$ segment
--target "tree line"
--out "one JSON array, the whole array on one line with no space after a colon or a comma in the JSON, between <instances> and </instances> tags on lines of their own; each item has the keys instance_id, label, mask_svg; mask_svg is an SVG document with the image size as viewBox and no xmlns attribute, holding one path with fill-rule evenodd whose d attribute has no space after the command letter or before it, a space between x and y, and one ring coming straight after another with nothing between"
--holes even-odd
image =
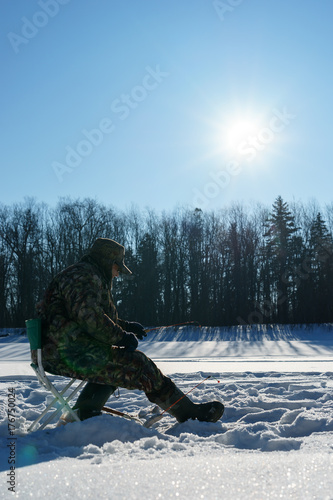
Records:
<instances>
[{"instance_id":1,"label":"tree line","mask_svg":"<svg viewBox=\"0 0 333 500\"><path fill-rule=\"evenodd\" d=\"M158 213L151 209L139 210L135 207L122 211L104 205L93 199L60 199L55 208L28 198L24 202L11 205L0 204L0 327L22 327L26 319L35 316L35 306L53 276L79 259L99 236L111 238L126 246L126 263L133 272L133 277L120 279L114 284L113 291L120 317L141 322L145 325L163 325L195 320L204 325L216 326L261 323L312 323L333 322L333 203L325 207L323 211L315 200L306 204L299 202L287 203L279 195L270 208L257 203L247 207L240 203L220 210L204 211L200 209L178 208L170 212Z\"/></svg>"}]
</instances>

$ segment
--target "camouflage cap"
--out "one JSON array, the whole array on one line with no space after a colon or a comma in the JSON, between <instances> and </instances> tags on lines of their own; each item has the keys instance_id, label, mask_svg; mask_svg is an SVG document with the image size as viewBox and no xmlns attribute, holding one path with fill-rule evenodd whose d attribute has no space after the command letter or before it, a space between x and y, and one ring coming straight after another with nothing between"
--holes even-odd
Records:
<instances>
[{"instance_id":1,"label":"camouflage cap","mask_svg":"<svg viewBox=\"0 0 333 500\"><path fill-rule=\"evenodd\" d=\"M105 266L115 263L119 266L119 272L126 274L133 274L127 267L124 262L125 247L121 245L115 241L107 238L98 238L94 243L91 248L87 253L89 255L99 261Z\"/></svg>"}]
</instances>

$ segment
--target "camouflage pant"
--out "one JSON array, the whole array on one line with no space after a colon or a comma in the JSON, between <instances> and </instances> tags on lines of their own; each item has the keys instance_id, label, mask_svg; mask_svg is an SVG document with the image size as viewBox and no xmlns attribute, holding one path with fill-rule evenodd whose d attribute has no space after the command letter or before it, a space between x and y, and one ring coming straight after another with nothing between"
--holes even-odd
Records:
<instances>
[{"instance_id":1,"label":"camouflage pant","mask_svg":"<svg viewBox=\"0 0 333 500\"><path fill-rule=\"evenodd\" d=\"M140 351L137 350L133 352L120 348L113 348L107 347L106 355L99 358L97 363L94 353L90 350L84 355L82 354L75 359L66 356L66 364L63 356L60 363L51 363L45 360L43 364L46 371L55 374L101 384L124 388L132 390L136 389L141 390L147 393L158 391L163 385L167 377L165 377L153 361Z\"/></svg>"},{"instance_id":2,"label":"camouflage pant","mask_svg":"<svg viewBox=\"0 0 333 500\"><path fill-rule=\"evenodd\" d=\"M165 381L165 377L153 361L140 351L131 352L124 349L116 348L111 349L110 361L106 364L104 368L100 370L94 381L100 383L128 389L136 389L143 390L146 394L160 389Z\"/></svg>"}]
</instances>

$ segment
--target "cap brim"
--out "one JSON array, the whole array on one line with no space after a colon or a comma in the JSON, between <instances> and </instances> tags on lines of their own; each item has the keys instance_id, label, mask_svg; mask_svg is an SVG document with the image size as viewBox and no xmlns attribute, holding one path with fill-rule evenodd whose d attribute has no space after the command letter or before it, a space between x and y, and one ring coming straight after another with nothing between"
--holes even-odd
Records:
<instances>
[{"instance_id":1,"label":"cap brim","mask_svg":"<svg viewBox=\"0 0 333 500\"><path fill-rule=\"evenodd\" d=\"M119 272L123 274L131 275L132 273L127 267L124 263L117 263L119 267Z\"/></svg>"}]
</instances>

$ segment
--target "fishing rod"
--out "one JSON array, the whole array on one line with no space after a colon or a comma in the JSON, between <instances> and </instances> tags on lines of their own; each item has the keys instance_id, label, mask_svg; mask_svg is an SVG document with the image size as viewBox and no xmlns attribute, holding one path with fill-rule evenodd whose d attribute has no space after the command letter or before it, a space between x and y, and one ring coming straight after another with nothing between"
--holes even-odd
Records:
<instances>
[{"instance_id":1,"label":"fishing rod","mask_svg":"<svg viewBox=\"0 0 333 500\"><path fill-rule=\"evenodd\" d=\"M144 427L150 427L155 423L162 419L165 414L166 413L175 405L190 393L211 377L211 374L204 379L187 392L180 397L180 398L159 414L151 418L144 423Z\"/></svg>"},{"instance_id":2,"label":"fishing rod","mask_svg":"<svg viewBox=\"0 0 333 500\"><path fill-rule=\"evenodd\" d=\"M201 327L201 325L196 321L190 321L186 322L174 324L164 326L160 326L147 329L145 329L146 334L147 333L158 329L175 327L182 326L196 326Z\"/></svg>"}]
</instances>

